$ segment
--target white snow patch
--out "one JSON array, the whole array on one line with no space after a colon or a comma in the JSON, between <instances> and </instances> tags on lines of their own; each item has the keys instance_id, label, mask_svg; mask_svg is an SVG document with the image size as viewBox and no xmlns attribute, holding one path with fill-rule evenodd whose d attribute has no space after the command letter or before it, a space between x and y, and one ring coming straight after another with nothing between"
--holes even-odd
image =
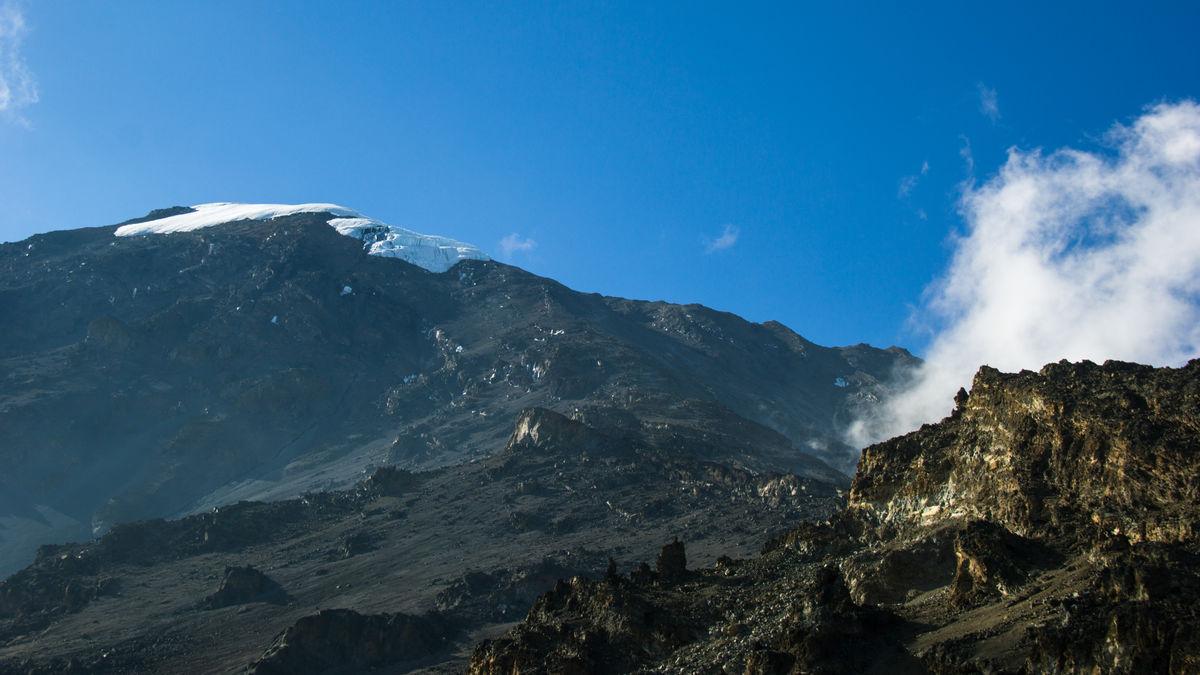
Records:
<instances>
[{"instance_id":1,"label":"white snow patch","mask_svg":"<svg viewBox=\"0 0 1200 675\"><path fill-rule=\"evenodd\" d=\"M329 213L336 216L358 216L354 211L334 204L314 203L292 205L268 204L208 203L192 206L195 211L150 221L122 226L116 230L115 236L129 236L186 232L222 224L244 220L265 220L302 213Z\"/></svg>"},{"instance_id":2,"label":"white snow patch","mask_svg":"<svg viewBox=\"0 0 1200 675\"><path fill-rule=\"evenodd\" d=\"M340 296L346 296L352 294L353 290L351 286L345 285L341 291Z\"/></svg>"},{"instance_id":3,"label":"white snow patch","mask_svg":"<svg viewBox=\"0 0 1200 675\"><path fill-rule=\"evenodd\" d=\"M462 259L486 260L491 259L475 246L440 236L422 234L363 217L332 218L328 223L341 234L362 240L369 254L385 257L399 258L434 272L444 272Z\"/></svg>"},{"instance_id":4,"label":"white snow patch","mask_svg":"<svg viewBox=\"0 0 1200 675\"><path fill-rule=\"evenodd\" d=\"M444 272L462 259L489 260L488 256L475 246L444 237L422 234L365 217L350 209L335 204L313 203L291 205L273 204L206 203L193 206L194 211L150 221L121 226L113 233L118 237L187 232L232 222L248 220L267 220L302 213L327 213L334 217L327 222L341 234L361 240L368 254L401 259L433 272Z\"/></svg>"},{"instance_id":5,"label":"white snow patch","mask_svg":"<svg viewBox=\"0 0 1200 675\"><path fill-rule=\"evenodd\" d=\"M837 377L834 381L834 386L840 388L845 388L849 386L849 382L845 378L841 377Z\"/></svg>"}]
</instances>

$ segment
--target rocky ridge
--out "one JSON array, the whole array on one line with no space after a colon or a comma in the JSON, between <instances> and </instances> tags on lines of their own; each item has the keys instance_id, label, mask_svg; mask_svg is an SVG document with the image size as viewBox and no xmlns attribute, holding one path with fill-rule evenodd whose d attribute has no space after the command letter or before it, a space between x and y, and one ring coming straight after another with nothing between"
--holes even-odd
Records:
<instances>
[{"instance_id":1,"label":"rocky ridge","mask_svg":"<svg viewBox=\"0 0 1200 675\"><path fill-rule=\"evenodd\" d=\"M806 523L773 540L758 559L726 560L680 577L640 574L565 581L535 603L526 619L507 635L481 644L471 657L470 673L607 672L717 673L895 673L1196 672L1200 665L1200 618L1194 604L1200 593L1200 552L1194 532L1200 510L1194 491L1200 482L1200 360L1175 370L1115 362L1050 364L1038 372L1006 374L984 367L950 418L864 450L846 508L824 523Z\"/></svg>"}]
</instances>

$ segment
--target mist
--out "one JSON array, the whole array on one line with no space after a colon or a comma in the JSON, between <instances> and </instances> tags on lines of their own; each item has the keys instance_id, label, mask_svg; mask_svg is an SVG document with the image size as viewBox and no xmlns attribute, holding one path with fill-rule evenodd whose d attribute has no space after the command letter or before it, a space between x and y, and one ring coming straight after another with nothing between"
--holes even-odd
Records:
<instances>
[{"instance_id":1,"label":"mist","mask_svg":"<svg viewBox=\"0 0 1200 675\"><path fill-rule=\"evenodd\" d=\"M1101 361L1112 359L1159 365L1179 365L1196 356L1200 336L1200 107L1193 100L1152 106L1130 124L1114 126L1105 136L1104 150L1088 151L1066 148L1049 152L1012 149L999 173L979 185L966 185L959 206L965 230L953 240L953 255L945 272L927 288L914 320L935 328L923 366L873 415L855 421L848 430L848 441L858 447L904 433L949 414L956 389L969 386L974 372L984 364L1008 371L1037 368L1059 359Z\"/></svg>"}]
</instances>

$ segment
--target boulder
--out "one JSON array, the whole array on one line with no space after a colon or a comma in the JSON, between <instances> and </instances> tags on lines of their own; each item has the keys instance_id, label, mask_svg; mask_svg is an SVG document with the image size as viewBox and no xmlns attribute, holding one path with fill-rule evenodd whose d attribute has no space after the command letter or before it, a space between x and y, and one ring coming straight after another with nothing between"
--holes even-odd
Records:
<instances>
[{"instance_id":1,"label":"boulder","mask_svg":"<svg viewBox=\"0 0 1200 675\"><path fill-rule=\"evenodd\" d=\"M264 602L276 604L285 604L288 600L288 595L280 585L265 574L250 565L242 567L226 567L221 585L217 591L205 598L201 606L207 609L213 609L256 602Z\"/></svg>"}]
</instances>

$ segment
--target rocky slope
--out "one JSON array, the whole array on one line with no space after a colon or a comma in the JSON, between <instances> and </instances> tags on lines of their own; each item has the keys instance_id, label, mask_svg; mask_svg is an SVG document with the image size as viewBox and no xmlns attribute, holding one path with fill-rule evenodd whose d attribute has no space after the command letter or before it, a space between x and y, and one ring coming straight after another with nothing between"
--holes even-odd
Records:
<instances>
[{"instance_id":1,"label":"rocky slope","mask_svg":"<svg viewBox=\"0 0 1200 675\"><path fill-rule=\"evenodd\" d=\"M119 525L96 542L43 547L34 564L0 583L0 672L237 672L251 666L258 673L433 669L461 673L470 645L523 617L535 598L560 579L603 573L615 557L614 570L631 571L664 540L679 536L691 542L690 555L704 565L726 551L748 555L767 538L799 521L828 518L845 500L825 482L790 474L755 473L713 462L714 439L686 425L643 425L630 418L576 420L546 409L531 409L519 415L504 449L481 461L422 472L383 467L350 490L266 503L244 502L182 519Z\"/></svg>"},{"instance_id":2,"label":"rocky slope","mask_svg":"<svg viewBox=\"0 0 1200 675\"><path fill-rule=\"evenodd\" d=\"M308 491L348 488L378 465L430 470L485 456L502 447L520 410L539 406L603 424L675 430L656 441L665 449L687 437L706 438L704 458L735 469L792 473L836 483L846 480L835 465L848 455L838 428L860 406L873 405L896 370L914 362L904 350L816 346L777 323L756 324L702 307L632 301L576 292L511 266L484 260L465 260L438 274L391 256L408 240L376 236L361 228L348 237L329 223L346 221L345 211L323 212L301 207L250 213L255 218L165 234L115 237L118 226L55 232L0 247L0 434L0 575L32 561L37 544L89 539L124 521L201 512L241 500L290 498ZM133 235L182 218L187 224L216 210L176 207L125 224Z\"/></svg>"},{"instance_id":3,"label":"rocky slope","mask_svg":"<svg viewBox=\"0 0 1200 675\"><path fill-rule=\"evenodd\" d=\"M748 560L721 559L714 567L668 574L645 567L635 574L565 580L535 602L526 619L506 635L480 644L470 661L470 673L606 672L743 673L1042 673L1046 672L1189 673L1200 671L1200 551L1195 534L1200 515L1200 360L1179 369L1157 369L1125 363L1054 363L1035 373L1004 374L983 367L950 418L864 450L847 507L822 524L803 524L771 542L760 557Z\"/></svg>"}]
</instances>

